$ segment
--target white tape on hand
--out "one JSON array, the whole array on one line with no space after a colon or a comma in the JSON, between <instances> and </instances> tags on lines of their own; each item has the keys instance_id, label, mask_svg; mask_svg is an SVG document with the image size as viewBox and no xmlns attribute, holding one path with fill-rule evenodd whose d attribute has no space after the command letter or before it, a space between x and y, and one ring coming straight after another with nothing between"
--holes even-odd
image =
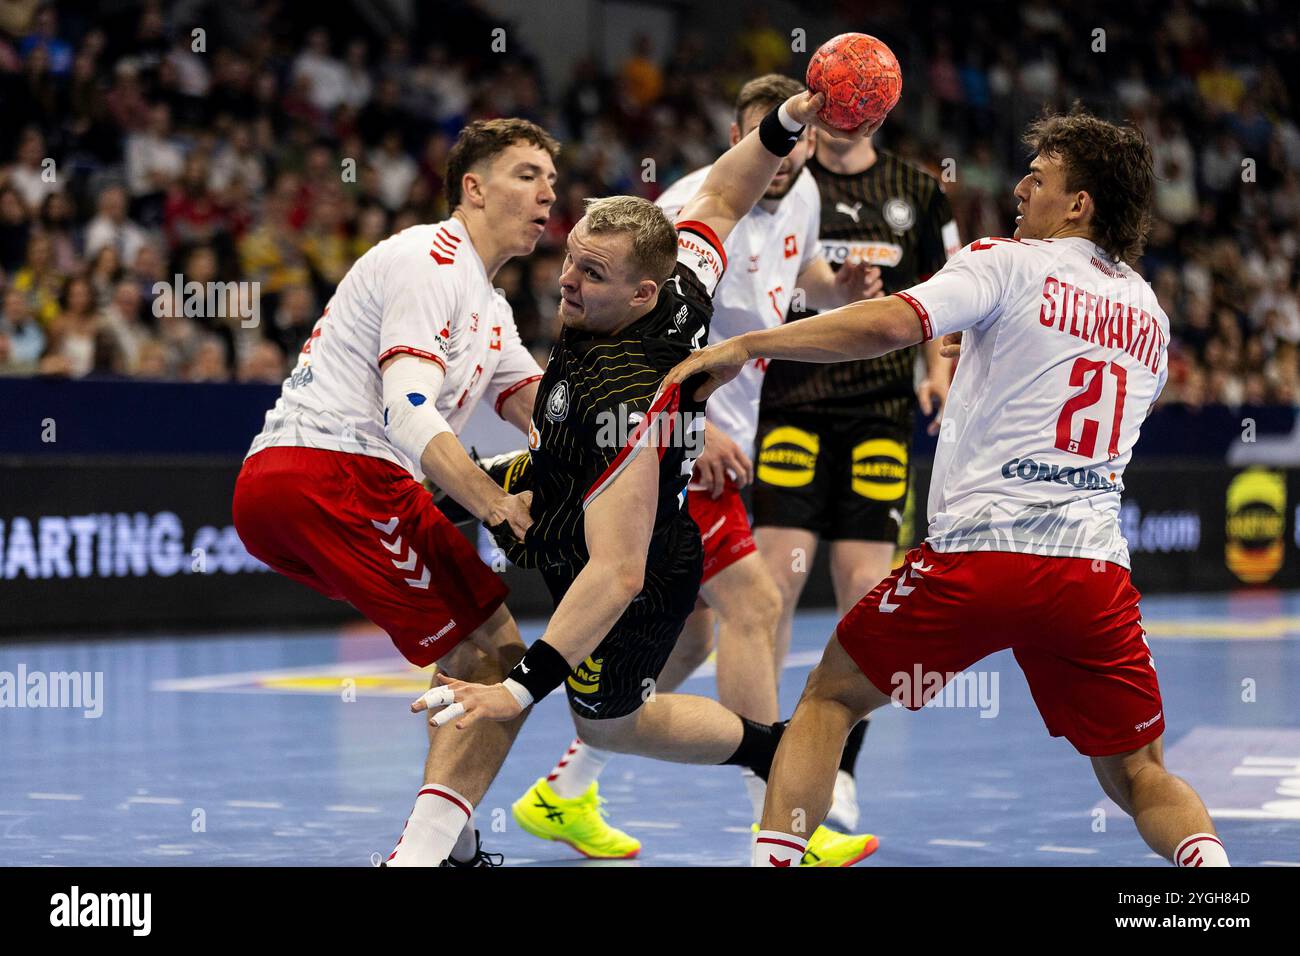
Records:
<instances>
[{"instance_id":1,"label":"white tape on hand","mask_svg":"<svg viewBox=\"0 0 1300 956\"><path fill-rule=\"evenodd\" d=\"M452 703L444 709L430 717L430 722L434 727L439 727L458 719L466 713L464 703Z\"/></svg>"},{"instance_id":2,"label":"white tape on hand","mask_svg":"<svg viewBox=\"0 0 1300 956\"><path fill-rule=\"evenodd\" d=\"M441 707L453 703L455 694L454 690L450 687L446 686L439 686L441 687L432 688L423 694L420 699L424 702L427 708L432 709L436 707Z\"/></svg>"}]
</instances>

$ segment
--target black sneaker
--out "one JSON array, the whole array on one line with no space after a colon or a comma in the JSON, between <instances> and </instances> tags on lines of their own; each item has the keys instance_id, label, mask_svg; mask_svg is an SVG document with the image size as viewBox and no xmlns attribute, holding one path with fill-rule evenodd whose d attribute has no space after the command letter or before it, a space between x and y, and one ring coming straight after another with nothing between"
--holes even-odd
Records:
<instances>
[{"instance_id":1,"label":"black sneaker","mask_svg":"<svg viewBox=\"0 0 1300 956\"><path fill-rule=\"evenodd\" d=\"M475 867L499 867L503 865L504 859L503 853L487 853L483 851L481 844L481 836L478 830L475 830L476 850L474 857L468 861L457 861L449 855L440 865L440 867L470 868Z\"/></svg>"}]
</instances>

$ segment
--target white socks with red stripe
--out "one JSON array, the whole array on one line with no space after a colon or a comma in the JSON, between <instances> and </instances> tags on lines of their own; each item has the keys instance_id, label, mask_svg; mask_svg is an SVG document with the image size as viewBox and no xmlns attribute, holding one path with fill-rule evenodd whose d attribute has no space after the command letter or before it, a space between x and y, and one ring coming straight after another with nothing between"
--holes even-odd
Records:
<instances>
[{"instance_id":1,"label":"white socks with red stripe","mask_svg":"<svg viewBox=\"0 0 1300 956\"><path fill-rule=\"evenodd\" d=\"M439 866L457 845L468 823L472 829L472 806L468 800L452 789L439 784L426 784L421 788L414 807L396 847L386 862L389 867Z\"/></svg>"},{"instance_id":2,"label":"white socks with red stripe","mask_svg":"<svg viewBox=\"0 0 1300 956\"><path fill-rule=\"evenodd\" d=\"M557 796L563 799L572 799L582 796L597 778L613 754L594 748L575 738L566 752L547 778L548 783Z\"/></svg>"},{"instance_id":3,"label":"white socks with red stripe","mask_svg":"<svg viewBox=\"0 0 1300 956\"><path fill-rule=\"evenodd\" d=\"M1174 864L1178 867L1230 867L1225 848L1215 834L1198 833L1187 837L1179 844L1173 855Z\"/></svg>"},{"instance_id":4,"label":"white socks with red stripe","mask_svg":"<svg viewBox=\"0 0 1300 956\"><path fill-rule=\"evenodd\" d=\"M806 850L806 840L793 835L777 831L760 830L755 837L752 854L752 867L798 867Z\"/></svg>"}]
</instances>

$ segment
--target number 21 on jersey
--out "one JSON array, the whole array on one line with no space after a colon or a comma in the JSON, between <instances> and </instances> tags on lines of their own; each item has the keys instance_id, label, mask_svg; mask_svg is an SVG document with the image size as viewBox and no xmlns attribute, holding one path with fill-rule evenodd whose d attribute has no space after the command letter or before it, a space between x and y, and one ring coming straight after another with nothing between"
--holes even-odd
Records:
<instances>
[{"instance_id":1,"label":"number 21 on jersey","mask_svg":"<svg viewBox=\"0 0 1300 956\"><path fill-rule=\"evenodd\" d=\"M1072 388L1085 387L1065 402L1056 423L1055 448L1087 458L1094 457L1098 433L1102 423L1096 418L1084 417L1076 437L1075 419L1078 415L1101 401L1105 375L1109 374L1115 378L1115 400L1110 421L1110 434L1108 448L1108 459L1117 458L1127 384L1127 371L1117 363L1079 357L1070 369L1068 385Z\"/></svg>"}]
</instances>

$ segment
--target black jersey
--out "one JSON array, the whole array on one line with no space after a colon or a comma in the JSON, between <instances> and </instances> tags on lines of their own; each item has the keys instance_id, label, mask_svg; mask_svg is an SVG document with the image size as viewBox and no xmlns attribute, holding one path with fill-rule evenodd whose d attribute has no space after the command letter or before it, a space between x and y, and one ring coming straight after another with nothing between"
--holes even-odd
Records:
<instances>
[{"instance_id":1,"label":"black jersey","mask_svg":"<svg viewBox=\"0 0 1300 956\"><path fill-rule=\"evenodd\" d=\"M520 566L544 569L549 580L572 580L588 560L584 520L584 509L609 485L637 453L659 455L659 496L648 561L650 567L683 544L681 535L699 535L681 501L704 436L704 403L693 400L694 382L684 388L660 389L664 375L706 340L712 309L711 294L725 260L706 226L688 234L685 224L679 224L681 253L675 271L661 289L654 309L618 333L606 336L566 327L552 350L539 389L530 430L529 482L534 494L531 511L534 521L523 543L506 548L507 557Z\"/></svg>"},{"instance_id":2,"label":"black jersey","mask_svg":"<svg viewBox=\"0 0 1300 956\"><path fill-rule=\"evenodd\" d=\"M835 270L852 256L881 267L885 295L909 288L938 271L947 259L947 249L957 251L958 241L950 205L936 178L885 150L877 150L877 161L863 173L844 175L829 172L813 158L807 164L821 190L820 248ZM772 361L765 376L761 400L763 411L785 409L856 415L875 415L896 421L910 418L915 402L912 377L917 348L912 346L874 359L831 364ZM791 313L786 320L802 318L815 313Z\"/></svg>"}]
</instances>

